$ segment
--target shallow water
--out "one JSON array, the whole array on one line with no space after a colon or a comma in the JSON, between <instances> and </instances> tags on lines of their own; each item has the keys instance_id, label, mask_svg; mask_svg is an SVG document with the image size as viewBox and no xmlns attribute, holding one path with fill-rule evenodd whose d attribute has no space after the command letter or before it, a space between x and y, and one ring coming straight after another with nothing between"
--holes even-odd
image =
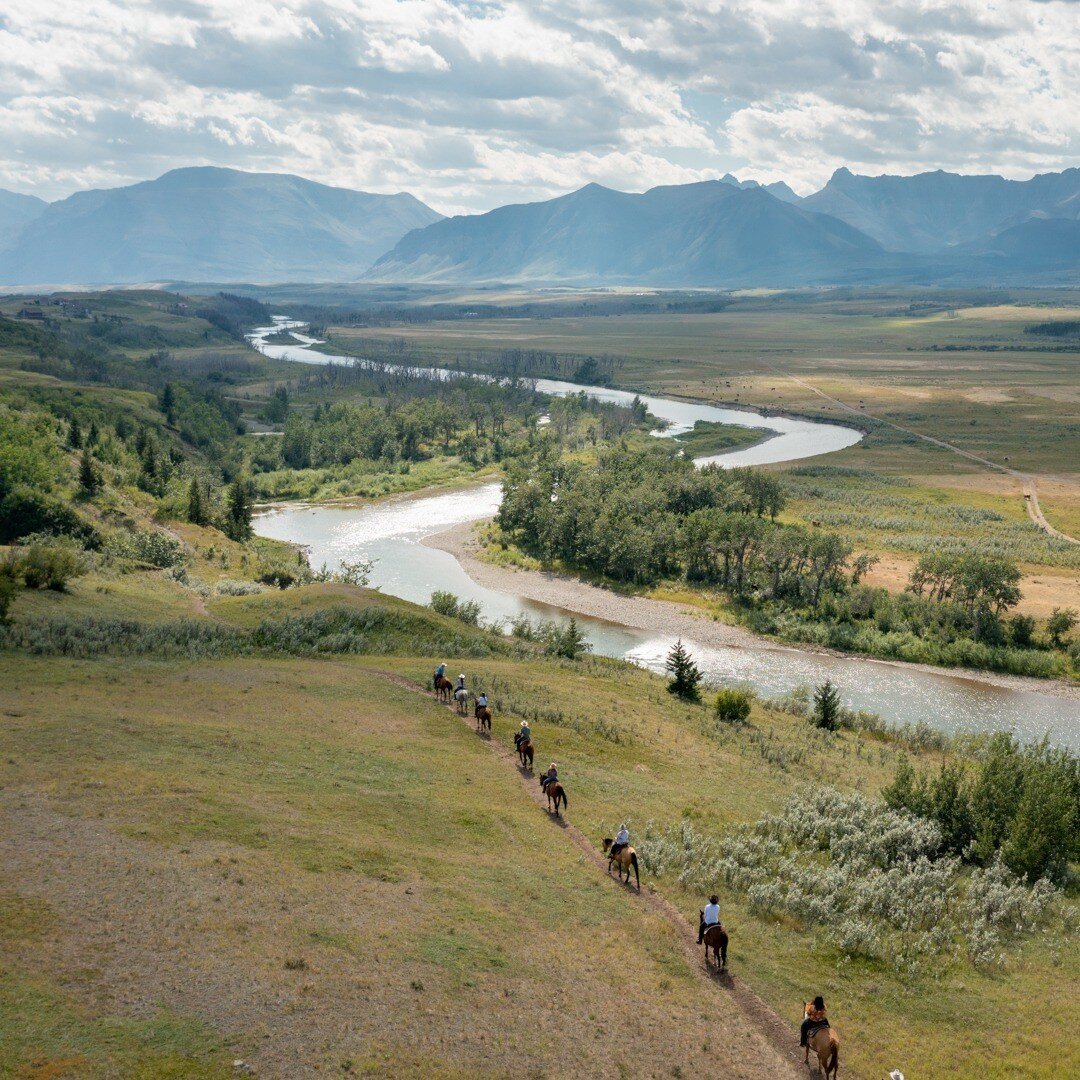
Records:
<instances>
[{"instance_id":1,"label":"shallow water","mask_svg":"<svg viewBox=\"0 0 1080 1080\"><path fill-rule=\"evenodd\" d=\"M460 491L400 498L354 507L288 507L258 515L254 528L261 535L306 546L312 565L336 569L341 563L362 557L376 560L371 583L386 592L423 605L437 588L480 603L488 619L508 619L521 614L564 620L573 615L597 654L622 657L660 672L674 639L555 608L478 585L451 554L421 545L421 539L465 522L492 518L501 500L501 485L492 483ZM846 705L876 712L892 723L922 723L946 732L1013 731L1025 739L1050 735L1053 742L1080 749L1080 711L1075 700L1027 689L999 687L947 672L926 672L855 657L836 657L769 645L754 647L706 647L687 639L686 644L713 684L749 685L765 697L831 678L840 688ZM698 418L776 430L780 435L756 446L717 457L722 466L757 464L814 456L850 445L861 437L851 429L646 396L649 411L673 424L664 434L688 430ZM538 380L538 389L552 393L588 392L609 400L631 401L633 393ZM319 363L334 359L297 346L258 345L268 354Z\"/></svg>"}]
</instances>

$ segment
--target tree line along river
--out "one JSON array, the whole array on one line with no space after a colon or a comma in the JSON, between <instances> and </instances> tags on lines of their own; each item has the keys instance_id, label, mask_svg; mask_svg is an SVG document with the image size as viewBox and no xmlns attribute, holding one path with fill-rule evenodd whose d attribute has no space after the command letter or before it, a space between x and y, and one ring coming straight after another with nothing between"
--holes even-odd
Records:
<instances>
[{"instance_id":1,"label":"tree line along river","mask_svg":"<svg viewBox=\"0 0 1080 1080\"><path fill-rule=\"evenodd\" d=\"M491 482L462 490L401 497L353 507L304 505L272 509L255 517L257 534L305 546L313 565L336 569L344 560L373 559L372 587L423 605L437 588L480 603L487 619L510 619L521 615L564 621L574 616L596 654L623 658L660 672L674 638L542 604L474 582L453 554L423 545L423 539L466 522L490 519L498 509L502 485ZM1025 740L1049 735L1054 743L1080 749L1080 708L1075 697L1058 695L1027 680L1021 685L996 685L959 672L935 671L859 657L838 656L776 645L762 638L760 644L716 647L684 639L711 683L750 686L763 697L773 697L829 677L840 687L845 705L878 713L889 723L922 723L946 732L1012 731ZM776 433L752 446L703 459L727 468L791 461L824 455L858 443L862 433L843 426L577 384L537 378L536 389L556 396L582 392L600 399L628 405L638 395L652 414L667 422L665 437L691 430L698 420L743 426ZM280 329L295 330L300 324L279 318L274 326L256 329L248 340L269 357L314 364L363 362L312 350L313 340L297 334L296 344L270 344L265 338ZM423 369L434 377L460 377L460 373L439 369Z\"/></svg>"}]
</instances>

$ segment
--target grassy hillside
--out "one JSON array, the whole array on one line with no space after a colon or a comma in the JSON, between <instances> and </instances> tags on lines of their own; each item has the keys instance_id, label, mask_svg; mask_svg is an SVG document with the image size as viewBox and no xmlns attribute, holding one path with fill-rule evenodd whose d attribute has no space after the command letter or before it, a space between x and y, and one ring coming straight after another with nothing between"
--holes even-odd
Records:
<instances>
[{"instance_id":1,"label":"grassy hillside","mask_svg":"<svg viewBox=\"0 0 1080 1080\"><path fill-rule=\"evenodd\" d=\"M783 1076L784 1065L719 990L703 984L674 927L600 874L528 798L513 770L463 723L409 686L427 679L435 658L460 664L496 703L494 742L506 745L523 715L532 721L540 765L556 759L570 794L569 819L595 842L623 819L636 837L687 820L705 836L778 810L790 793L809 783L874 793L893 776L900 748L867 735L819 733L794 716L755 706L747 727L718 726L706 708L675 703L656 677L606 661L573 662L494 655L487 635L401 601L327 585L253 596L211 598L204 621L239 632L326 608L382 612L386 656L293 656L281 647L217 658L44 657L13 650L0 655L2 911L1 1076L51 1067L54 1075L226 1076L237 1057L269 1077L329 1072L407 1075L508 1075L553 1068L560 1074ZM1041 935L1012 941L1000 966L943 957L918 974L900 975L886 962L847 958L832 939L786 916L765 916L736 891L723 889L722 911L732 933L731 969L790 1023L793 1043L799 1000L821 991L845 1041L845 1069L870 1078L898 1066L910 1075L1059 1076L1077 1067L1076 1046L1054 1038L1074 1022L1080 954L1055 905ZM672 877L645 875L645 890L658 889L691 918L701 901ZM102 619L130 610L124 597L99 593ZM55 616L78 610L78 597L60 597ZM917 763L936 764L938 753L913 751ZM1010 1040L1000 1040L1001 1016L1010 1016Z\"/></svg>"}]
</instances>

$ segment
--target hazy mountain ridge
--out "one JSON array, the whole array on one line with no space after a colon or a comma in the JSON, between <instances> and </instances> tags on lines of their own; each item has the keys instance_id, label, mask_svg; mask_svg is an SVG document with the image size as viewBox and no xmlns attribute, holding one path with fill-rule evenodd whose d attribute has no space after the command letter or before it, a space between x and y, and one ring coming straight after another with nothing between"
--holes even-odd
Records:
<instances>
[{"instance_id":1,"label":"hazy mountain ridge","mask_svg":"<svg viewBox=\"0 0 1080 1080\"><path fill-rule=\"evenodd\" d=\"M0 189L0 252L14 243L18 236L28 224L43 213L48 205L45 201L35 196Z\"/></svg>"},{"instance_id":2,"label":"hazy mountain ridge","mask_svg":"<svg viewBox=\"0 0 1080 1080\"><path fill-rule=\"evenodd\" d=\"M409 194L379 195L331 187L286 174L262 174L207 167L176 169L155 180L120 188L80 192L50 205L32 196L0 191L0 281L15 284L103 284L160 281L277 282L386 281L615 283L689 286L914 283L1068 283L1080 280L1080 245L1074 242L1080 220L1080 168L1039 175L1025 181L934 172L908 176L860 176L839 168L821 190L803 198L781 181L766 184L734 177L627 193L592 184L561 197L445 219Z\"/></svg>"},{"instance_id":3,"label":"hazy mountain ridge","mask_svg":"<svg viewBox=\"0 0 1080 1080\"><path fill-rule=\"evenodd\" d=\"M1026 181L1009 180L995 175L967 176L940 171L909 176L859 176L842 167L835 172L825 187L801 201L804 207L835 216L866 233L891 251L926 254L949 251L965 244L979 243L1004 230L1037 216L1068 219L1080 218L1080 168L1038 175Z\"/></svg>"},{"instance_id":4,"label":"hazy mountain ridge","mask_svg":"<svg viewBox=\"0 0 1080 1080\"><path fill-rule=\"evenodd\" d=\"M409 194L381 195L330 187L287 174L255 174L215 168L183 168L129 187L80 192L48 206L18 233L12 245L0 257L0 280L11 283L125 283L163 280L252 279L270 281L343 279L357 276L407 232L439 220L440 215Z\"/></svg>"},{"instance_id":5,"label":"hazy mountain ridge","mask_svg":"<svg viewBox=\"0 0 1080 1080\"><path fill-rule=\"evenodd\" d=\"M1071 242L1080 213L1080 168L1014 182L1000 177L931 173L908 177L861 177L841 168L821 191L802 199L782 183L764 185L727 175L716 181L651 189L640 196L593 186L544 202L503 207L485 214L451 218L409 235L377 262L366 278L391 281L544 281L709 286L951 281L980 282L1068 282L1080 272L1080 246Z\"/></svg>"},{"instance_id":6,"label":"hazy mountain ridge","mask_svg":"<svg viewBox=\"0 0 1080 1080\"><path fill-rule=\"evenodd\" d=\"M642 194L628 194L592 184L565 196L542 202L501 207L486 214L453 217L407 235L392 251L378 260L367 277L382 280L536 280L636 282L658 284L708 284L749 280L770 274L790 284L846 271L850 265L875 262L881 246L845 223L777 199L761 186L738 186L723 180L654 188Z\"/></svg>"}]
</instances>

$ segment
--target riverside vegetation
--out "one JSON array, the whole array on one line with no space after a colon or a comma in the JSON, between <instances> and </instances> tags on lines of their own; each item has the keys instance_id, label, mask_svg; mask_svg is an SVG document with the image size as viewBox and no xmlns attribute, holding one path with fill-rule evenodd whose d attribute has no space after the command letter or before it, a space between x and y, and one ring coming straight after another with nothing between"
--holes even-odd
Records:
<instances>
[{"instance_id":1,"label":"riverside vegetation","mask_svg":"<svg viewBox=\"0 0 1080 1080\"><path fill-rule=\"evenodd\" d=\"M752 470L724 470L710 464L701 469L664 444L602 447L594 464L572 459L550 444L540 444L507 465L504 498L497 518L503 546L513 544L542 563L632 586L653 587L673 581L722 592L737 617L754 630L791 640L909 661L990 668L1016 674L1049 677L1075 676L1080 667L1080 642L1070 642L1053 627L1076 622L1073 612L1062 608L1041 629L1030 616L1007 614L1020 601L1020 572L1015 560L1001 554L949 549L920 556L903 593L866 585L861 580L877 561L839 533L779 519L788 501L788 484L778 475Z\"/></svg>"}]
</instances>

